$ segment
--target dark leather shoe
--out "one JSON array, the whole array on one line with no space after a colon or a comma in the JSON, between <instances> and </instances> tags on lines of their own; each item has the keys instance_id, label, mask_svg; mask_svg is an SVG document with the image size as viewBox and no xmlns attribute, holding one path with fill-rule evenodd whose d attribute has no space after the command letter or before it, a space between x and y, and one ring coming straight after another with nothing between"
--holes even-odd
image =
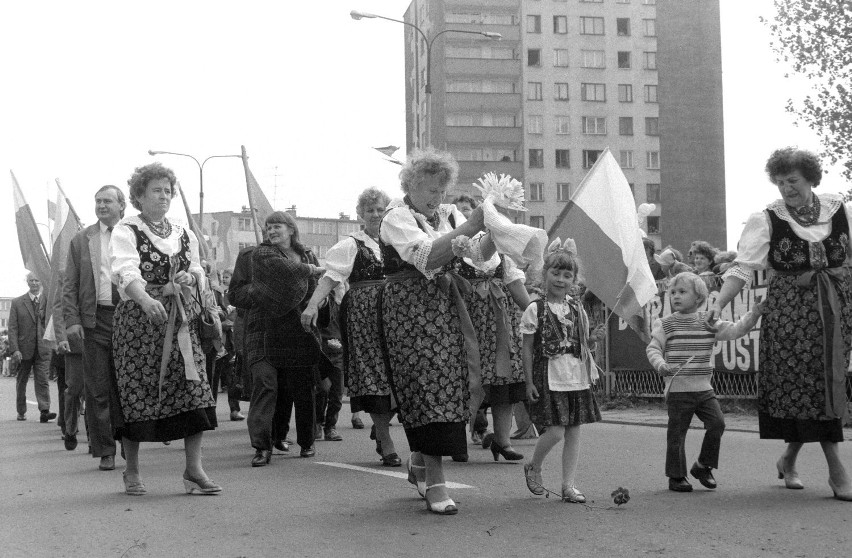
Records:
<instances>
[{"instance_id":1,"label":"dark leather shoe","mask_svg":"<svg viewBox=\"0 0 852 558\"><path fill-rule=\"evenodd\" d=\"M324 430L324 439L327 441L342 441L343 437L333 428Z\"/></svg>"},{"instance_id":2,"label":"dark leather shoe","mask_svg":"<svg viewBox=\"0 0 852 558\"><path fill-rule=\"evenodd\" d=\"M301 449L300 453L300 457L304 458L308 458L313 457L316 455L315 447L313 445L309 447Z\"/></svg>"},{"instance_id":3,"label":"dark leather shoe","mask_svg":"<svg viewBox=\"0 0 852 558\"><path fill-rule=\"evenodd\" d=\"M451 457L453 461L458 462L468 462L469 458L468 453L463 453L465 454L460 454L454 455Z\"/></svg>"},{"instance_id":4,"label":"dark leather shoe","mask_svg":"<svg viewBox=\"0 0 852 558\"><path fill-rule=\"evenodd\" d=\"M99 466L99 469L104 471L115 470L115 458L111 454L107 456L102 456Z\"/></svg>"},{"instance_id":5,"label":"dark leather shoe","mask_svg":"<svg viewBox=\"0 0 852 558\"><path fill-rule=\"evenodd\" d=\"M78 444L77 435L68 435L66 434L64 438L64 445L66 450L71 451L75 450Z\"/></svg>"},{"instance_id":6,"label":"dark leather shoe","mask_svg":"<svg viewBox=\"0 0 852 558\"><path fill-rule=\"evenodd\" d=\"M692 492L693 488L692 486L685 477L680 478L669 478L669 490L677 492Z\"/></svg>"},{"instance_id":7,"label":"dark leather shoe","mask_svg":"<svg viewBox=\"0 0 852 558\"><path fill-rule=\"evenodd\" d=\"M360 417L355 417L351 419L352 427L355 429L364 429L364 424Z\"/></svg>"},{"instance_id":8,"label":"dark leather shoe","mask_svg":"<svg viewBox=\"0 0 852 558\"><path fill-rule=\"evenodd\" d=\"M275 440L277 441L273 442L273 447L278 450L282 452L289 452L289 442L285 440Z\"/></svg>"},{"instance_id":9,"label":"dark leather shoe","mask_svg":"<svg viewBox=\"0 0 852 558\"><path fill-rule=\"evenodd\" d=\"M268 450L257 449L255 455L251 461L251 467L261 467L266 465L270 463L271 459L272 451Z\"/></svg>"},{"instance_id":10,"label":"dark leather shoe","mask_svg":"<svg viewBox=\"0 0 852 558\"><path fill-rule=\"evenodd\" d=\"M21 414L20 413L17 417L17 420L20 421L26 421L27 419L25 415Z\"/></svg>"},{"instance_id":11,"label":"dark leather shoe","mask_svg":"<svg viewBox=\"0 0 852 558\"><path fill-rule=\"evenodd\" d=\"M383 466L390 467L397 467L401 466L401 459L395 452L390 454L382 457L381 461Z\"/></svg>"},{"instance_id":12,"label":"dark leather shoe","mask_svg":"<svg viewBox=\"0 0 852 558\"><path fill-rule=\"evenodd\" d=\"M57 415L56 413L47 411L42 411L40 417L40 422L42 423L46 423L52 420L56 419Z\"/></svg>"},{"instance_id":13,"label":"dark leather shoe","mask_svg":"<svg viewBox=\"0 0 852 558\"><path fill-rule=\"evenodd\" d=\"M709 489L713 489L717 488L717 483L713 477L711 468L700 466L696 461L690 469L690 474L700 482L705 487Z\"/></svg>"}]
</instances>

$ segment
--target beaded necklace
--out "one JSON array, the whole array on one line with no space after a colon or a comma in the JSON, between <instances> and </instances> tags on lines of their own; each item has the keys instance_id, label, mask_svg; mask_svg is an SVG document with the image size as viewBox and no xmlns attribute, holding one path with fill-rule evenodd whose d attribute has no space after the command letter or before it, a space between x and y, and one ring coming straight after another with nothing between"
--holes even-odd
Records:
<instances>
[{"instance_id":1,"label":"beaded necklace","mask_svg":"<svg viewBox=\"0 0 852 558\"><path fill-rule=\"evenodd\" d=\"M169 237L172 230L172 226L168 219L164 217L162 222L156 223L149 219L144 214L140 214L140 218L156 236L164 239Z\"/></svg>"},{"instance_id":2,"label":"beaded necklace","mask_svg":"<svg viewBox=\"0 0 852 558\"><path fill-rule=\"evenodd\" d=\"M794 208L787 204L788 211L792 218L800 225L804 227L810 226L816 223L819 218L821 206L819 198L817 195L813 194L813 199L811 203L799 208Z\"/></svg>"}]
</instances>

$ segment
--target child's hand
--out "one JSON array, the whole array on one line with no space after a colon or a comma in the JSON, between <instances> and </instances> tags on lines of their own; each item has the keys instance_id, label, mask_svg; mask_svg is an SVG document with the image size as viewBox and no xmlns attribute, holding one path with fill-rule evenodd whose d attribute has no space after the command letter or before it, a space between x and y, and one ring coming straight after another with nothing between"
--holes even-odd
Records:
<instances>
[{"instance_id":1,"label":"child's hand","mask_svg":"<svg viewBox=\"0 0 852 558\"><path fill-rule=\"evenodd\" d=\"M766 302L762 297L755 299L756 303L753 309L753 311L757 313L758 315L762 315L764 311Z\"/></svg>"},{"instance_id":2,"label":"child's hand","mask_svg":"<svg viewBox=\"0 0 852 558\"><path fill-rule=\"evenodd\" d=\"M677 370L677 366L667 363L663 363L657 371L660 376L665 377L673 374Z\"/></svg>"},{"instance_id":3,"label":"child's hand","mask_svg":"<svg viewBox=\"0 0 852 558\"><path fill-rule=\"evenodd\" d=\"M537 390L534 385L530 383L527 386L527 397L528 401L534 403L538 401L539 395Z\"/></svg>"},{"instance_id":4,"label":"child's hand","mask_svg":"<svg viewBox=\"0 0 852 558\"><path fill-rule=\"evenodd\" d=\"M601 324L594 329L591 333L588 340L590 345L596 344L603 341L606 335L606 330L605 325Z\"/></svg>"}]
</instances>

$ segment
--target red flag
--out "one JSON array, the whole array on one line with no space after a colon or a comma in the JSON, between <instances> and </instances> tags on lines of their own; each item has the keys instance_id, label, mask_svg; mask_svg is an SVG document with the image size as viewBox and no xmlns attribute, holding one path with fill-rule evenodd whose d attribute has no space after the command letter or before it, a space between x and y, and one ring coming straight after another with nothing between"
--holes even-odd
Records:
<instances>
[{"instance_id":1,"label":"red flag","mask_svg":"<svg viewBox=\"0 0 852 558\"><path fill-rule=\"evenodd\" d=\"M58 179L56 179L57 191L57 198L55 203L48 200L48 210L54 224L51 234L52 248L50 260L51 278L50 286L45 285L48 313L53 312L53 306L60 295L61 281L66 266L68 250L72 239L83 227L82 223L64 192Z\"/></svg>"},{"instance_id":2,"label":"red flag","mask_svg":"<svg viewBox=\"0 0 852 558\"><path fill-rule=\"evenodd\" d=\"M18 239L24 265L26 269L35 274L46 289L50 283L51 271L45 247L30 207L26 201L14 174L10 170L13 186L13 192L16 224Z\"/></svg>"}]
</instances>

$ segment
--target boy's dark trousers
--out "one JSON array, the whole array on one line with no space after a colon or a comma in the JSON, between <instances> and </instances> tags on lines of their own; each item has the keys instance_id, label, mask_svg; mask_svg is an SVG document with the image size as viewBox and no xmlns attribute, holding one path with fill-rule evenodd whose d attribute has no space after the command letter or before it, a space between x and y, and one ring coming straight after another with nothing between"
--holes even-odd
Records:
<instances>
[{"instance_id":1,"label":"boy's dark trousers","mask_svg":"<svg viewBox=\"0 0 852 558\"><path fill-rule=\"evenodd\" d=\"M704 423L705 433L698 459L702 466L718 469L718 463L721 438L725 428L724 418L714 390L698 392L669 392L668 397L668 411L667 448L665 470L666 477L679 478L687 477L688 467L685 452L685 439L694 414Z\"/></svg>"}]
</instances>

